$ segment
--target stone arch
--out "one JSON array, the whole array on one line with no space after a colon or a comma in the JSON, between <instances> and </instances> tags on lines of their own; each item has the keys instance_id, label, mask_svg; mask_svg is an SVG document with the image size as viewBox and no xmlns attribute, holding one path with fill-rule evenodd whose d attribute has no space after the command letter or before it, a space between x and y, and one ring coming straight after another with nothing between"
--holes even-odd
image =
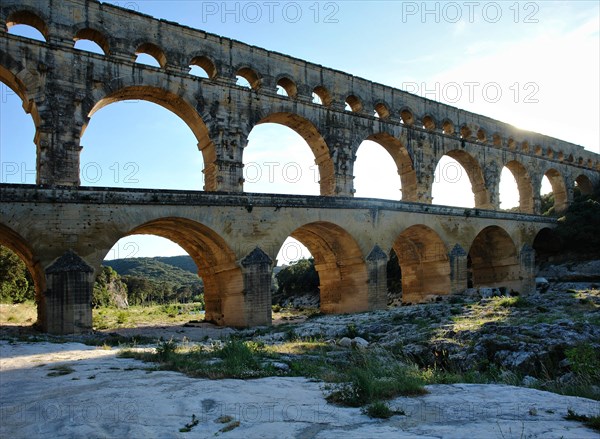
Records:
<instances>
[{"instance_id":1,"label":"stone arch","mask_svg":"<svg viewBox=\"0 0 600 439\"><path fill-rule=\"evenodd\" d=\"M444 295L450 293L451 289L449 260L446 246L438 234L432 229L424 225L413 225L403 231L395 240L392 247L396 254L402 271L402 301L406 303L417 303L425 300L432 295Z\"/></svg>"},{"instance_id":2,"label":"stone arch","mask_svg":"<svg viewBox=\"0 0 600 439\"><path fill-rule=\"evenodd\" d=\"M374 106L374 110L377 115L378 118L383 119L389 119L389 118L391 114L389 108L389 106L382 102L377 102Z\"/></svg>"},{"instance_id":3,"label":"stone arch","mask_svg":"<svg viewBox=\"0 0 600 439\"><path fill-rule=\"evenodd\" d=\"M356 113L360 113L362 111L363 107L362 101L359 97L354 94L350 94L346 99L345 102L350 108L352 112Z\"/></svg>"},{"instance_id":4,"label":"stone arch","mask_svg":"<svg viewBox=\"0 0 600 439\"><path fill-rule=\"evenodd\" d=\"M25 69L21 69L20 64L16 62L2 51L0 51L0 82L4 84L14 92L21 100L23 109L25 113L30 115L32 119L34 133L31 139L35 145L35 152L29 149L30 158L33 159L35 153L35 174L36 184L40 183L41 176L42 156L40 152L42 142L39 135L39 128L43 122L35 101L31 97L35 95L39 87L39 76ZM10 130L9 126L2 129ZM18 126L11 129L19 129Z\"/></svg>"},{"instance_id":5,"label":"stone arch","mask_svg":"<svg viewBox=\"0 0 600 439\"><path fill-rule=\"evenodd\" d=\"M12 26L21 24L33 27L42 34L46 41L48 41L49 35L49 29L46 23L37 12L27 9L18 9L8 14L6 21L6 28L8 32Z\"/></svg>"},{"instance_id":6,"label":"stone arch","mask_svg":"<svg viewBox=\"0 0 600 439\"><path fill-rule=\"evenodd\" d=\"M424 128L425 129L429 131L434 131L436 128L436 124L435 120L432 115L427 114L422 117L422 124Z\"/></svg>"},{"instance_id":7,"label":"stone arch","mask_svg":"<svg viewBox=\"0 0 600 439\"><path fill-rule=\"evenodd\" d=\"M28 70L21 69L19 65L2 52L0 52L0 81L7 85L11 90L17 94L22 101L24 111L32 116L36 129L41 124L40 116L35 102L29 97L30 91L28 85L32 85L37 89L37 76L31 75ZM12 73L16 71L17 73Z\"/></svg>"},{"instance_id":8,"label":"stone arch","mask_svg":"<svg viewBox=\"0 0 600 439\"><path fill-rule=\"evenodd\" d=\"M365 311L369 309L368 297L367 270L361 250L355 240L346 230L341 227L329 222L318 221L303 225L292 232L290 236L306 246L314 257L315 267L319 275L320 283L321 311L325 313L341 313Z\"/></svg>"},{"instance_id":9,"label":"stone arch","mask_svg":"<svg viewBox=\"0 0 600 439\"><path fill-rule=\"evenodd\" d=\"M368 136L365 140L370 140L375 142L382 146L390 155L395 162L401 183L402 201L417 201L417 179L412 159L407 149L399 139L388 133L382 132Z\"/></svg>"},{"instance_id":10,"label":"stone arch","mask_svg":"<svg viewBox=\"0 0 600 439\"><path fill-rule=\"evenodd\" d=\"M211 79L215 78L218 74L216 66L212 59L207 56L203 55L199 55L192 58L190 62L190 66L197 66L204 70L209 78Z\"/></svg>"},{"instance_id":11,"label":"stone arch","mask_svg":"<svg viewBox=\"0 0 600 439\"><path fill-rule=\"evenodd\" d=\"M510 235L502 228L498 226L488 226L479 232L471 244L468 254L468 266L469 272L468 287L504 287L508 289L520 289L521 285L519 278L520 268L517 249Z\"/></svg>"},{"instance_id":12,"label":"stone arch","mask_svg":"<svg viewBox=\"0 0 600 439\"><path fill-rule=\"evenodd\" d=\"M499 132L494 132L492 136L492 144L496 147L500 148L502 145L502 138Z\"/></svg>"},{"instance_id":13,"label":"stone arch","mask_svg":"<svg viewBox=\"0 0 600 439\"><path fill-rule=\"evenodd\" d=\"M512 160L505 164L505 165L512 174L516 182L519 195L519 211L525 213L534 213L534 203L533 186L527 169L519 162L515 160Z\"/></svg>"},{"instance_id":14,"label":"stone arch","mask_svg":"<svg viewBox=\"0 0 600 439\"><path fill-rule=\"evenodd\" d=\"M453 135L455 131L454 124L451 120L447 119L444 119L442 123L442 132L447 135Z\"/></svg>"},{"instance_id":15,"label":"stone arch","mask_svg":"<svg viewBox=\"0 0 600 439\"><path fill-rule=\"evenodd\" d=\"M486 131L482 128L479 128L476 133L477 141L481 143L486 143L487 141L487 135Z\"/></svg>"},{"instance_id":16,"label":"stone arch","mask_svg":"<svg viewBox=\"0 0 600 439\"><path fill-rule=\"evenodd\" d=\"M464 168L469 178L474 196L475 206L477 208L490 208L491 206L489 191L486 186L483 171L478 161L470 154L464 150L458 149L447 151L445 154L455 160Z\"/></svg>"},{"instance_id":17,"label":"stone arch","mask_svg":"<svg viewBox=\"0 0 600 439\"><path fill-rule=\"evenodd\" d=\"M29 243L18 233L9 227L0 223L0 244L8 248L18 255L25 264L34 281L36 293L36 298L38 302L43 299L42 295L46 288L46 281L44 269L41 265L39 260ZM38 307L38 316L43 307ZM38 319L42 321L43 319Z\"/></svg>"},{"instance_id":18,"label":"stone arch","mask_svg":"<svg viewBox=\"0 0 600 439\"><path fill-rule=\"evenodd\" d=\"M108 39L103 32L97 30L89 27L85 27L77 31L73 39L76 42L80 40L89 40L97 44L103 51L105 55L110 55L110 48Z\"/></svg>"},{"instance_id":19,"label":"stone arch","mask_svg":"<svg viewBox=\"0 0 600 439\"><path fill-rule=\"evenodd\" d=\"M147 42L139 44L135 52L135 55L146 54L152 56L157 61L161 68L165 67L167 63L167 59L164 51L160 47L153 43Z\"/></svg>"},{"instance_id":20,"label":"stone arch","mask_svg":"<svg viewBox=\"0 0 600 439\"><path fill-rule=\"evenodd\" d=\"M248 66L243 66L238 68L236 72L236 76L239 76L245 79L250 85L253 90L258 90L261 85L261 80L259 74L252 68Z\"/></svg>"},{"instance_id":21,"label":"stone arch","mask_svg":"<svg viewBox=\"0 0 600 439\"><path fill-rule=\"evenodd\" d=\"M407 126L411 126L414 124L415 120L414 114L412 110L407 107L405 107L400 110L400 115L402 123Z\"/></svg>"},{"instance_id":22,"label":"stone arch","mask_svg":"<svg viewBox=\"0 0 600 439\"><path fill-rule=\"evenodd\" d=\"M460 137L465 140L471 139L472 135L472 131L470 127L466 124L463 124L460 129Z\"/></svg>"},{"instance_id":23,"label":"stone arch","mask_svg":"<svg viewBox=\"0 0 600 439\"><path fill-rule=\"evenodd\" d=\"M327 144L315 125L310 121L296 114L285 112L277 112L264 117L254 124L257 125L264 123L274 123L283 125L293 130L301 136L307 143L310 147L315 157L315 162L319 168L320 178L320 195L327 196L335 195L335 179L334 164L329 151Z\"/></svg>"},{"instance_id":24,"label":"stone arch","mask_svg":"<svg viewBox=\"0 0 600 439\"><path fill-rule=\"evenodd\" d=\"M143 100L154 103L170 111L182 119L191 130L198 141L198 148L202 153L205 166L204 172L205 176L205 190L209 191L216 190L217 184L217 170L214 164L217 157L216 148L209 135L209 130L204 120L211 117L207 114L200 115L192 105L183 97L162 88L151 86L140 86L134 85L124 87L95 99L86 99L84 107L84 112L87 116L81 132L81 138L94 113L107 105L124 100Z\"/></svg>"},{"instance_id":25,"label":"stone arch","mask_svg":"<svg viewBox=\"0 0 600 439\"><path fill-rule=\"evenodd\" d=\"M242 272L236 261L236 256L234 252L222 237L212 229L200 223L187 219L175 217L165 217L147 222L131 229L125 236L140 234L156 235L170 240L178 244L192 257L198 268L198 274L203 279L205 290L206 320L214 322L220 325L237 326L246 326Z\"/></svg>"},{"instance_id":26,"label":"stone arch","mask_svg":"<svg viewBox=\"0 0 600 439\"><path fill-rule=\"evenodd\" d=\"M284 89L288 97L293 99L297 97L298 92L297 87L295 82L287 76L283 75L283 76L279 77L275 84Z\"/></svg>"},{"instance_id":27,"label":"stone arch","mask_svg":"<svg viewBox=\"0 0 600 439\"><path fill-rule=\"evenodd\" d=\"M330 92L324 86L320 85L319 85L315 87L314 86L313 93L318 96L324 106L328 107L332 104L333 100L333 99Z\"/></svg>"},{"instance_id":28,"label":"stone arch","mask_svg":"<svg viewBox=\"0 0 600 439\"><path fill-rule=\"evenodd\" d=\"M563 212L567 209L568 205L568 198L567 189L564 178L560 172L554 168L549 168L544 174L548 179L552 188L554 199L554 208L555 212L559 213Z\"/></svg>"},{"instance_id":29,"label":"stone arch","mask_svg":"<svg viewBox=\"0 0 600 439\"><path fill-rule=\"evenodd\" d=\"M580 174L575 180L576 183L582 195L589 195L593 193L593 189L594 189L592 181L585 175L584 174Z\"/></svg>"}]
</instances>

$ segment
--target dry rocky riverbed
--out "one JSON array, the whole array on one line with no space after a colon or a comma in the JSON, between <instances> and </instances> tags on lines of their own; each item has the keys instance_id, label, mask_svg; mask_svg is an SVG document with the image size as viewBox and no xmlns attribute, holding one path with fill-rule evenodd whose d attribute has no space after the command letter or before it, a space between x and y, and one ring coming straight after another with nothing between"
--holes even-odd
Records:
<instances>
[{"instance_id":1,"label":"dry rocky riverbed","mask_svg":"<svg viewBox=\"0 0 600 439\"><path fill-rule=\"evenodd\" d=\"M82 344L114 340L116 336L108 331L78 338L60 338L30 334L17 328L2 327L0 346L0 438L64 437L143 438L197 437L266 438L466 438L598 438L598 433L579 422L564 419L569 410L581 415L599 416L600 406L597 400L556 394L539 389L577 384L575 370L565 353L574 346L588 346L596 353L600 347L600 296L595 284L543 284L537 294L526 297L491 297L499 292L475 291L435 303L353 315L317 316L301 321L242 331L214 327L209 324L124 328L116 331L119 337L144 336L143 343L153 342L135 349L151 351L157 338L205 346L234 335L270 346L290 340L316 340L334 347L326 354L336 357L358 349L372 356L383 350L427 368L437 368L484 377L495 376L499 382L515 384L435 384L427 386L428 394L415 397L396 397L387 402L392 409L401 413L384 420L370 418L358 408L343 407L326 402L327 384L318 380L286 375L285 371L295 355L282 355L278 360L279 376L245 380L192 378L178 372L160 370L156 364L116 356L123 348ZM599 392L597 383L588 383L587 391L596 398Z\"/></svg>"}]
</instances>

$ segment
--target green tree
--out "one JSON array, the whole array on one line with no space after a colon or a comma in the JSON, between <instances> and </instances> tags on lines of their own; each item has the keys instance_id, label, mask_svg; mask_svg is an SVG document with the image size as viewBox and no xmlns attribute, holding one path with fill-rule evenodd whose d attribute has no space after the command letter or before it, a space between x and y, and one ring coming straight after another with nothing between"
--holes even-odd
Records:
<instances>
[{"instance_id":1,"label":"green tree","mask_svg":"<svg viewBox=\"0 0 600 439\"><path fill-rule=\"evenodd\" d=\"M541 206L540 210L544 216L554 216L555 214L554 203L555 203L554 194L551 192L540 196L542 197L541 198Z\"/></svg>"},{"instance_id":2,"label":"green tree","mask_svg":"<svg viewBox=\"0 0 600 439\"><path fill-rule=\"evenodd\" d=\"M29 300L33 300L35 297L34 283L23 261L12 251L6 247L0 246L0 302L19 303Z\"/></svg>"},{"instance_id":3,"label":"green tree","mask_svg":"<svg viewBox=\"0 0 600 439\"><path fill-rule=\"evenodd\" d=\"M127 292L127 286L122 280L115 270L107 266L103 266L101 271L97 277L93 287L92 306L96 308L100 307L113 306L121 308L126 307L128 303Z\"/></svg>"},{"instance_id":4,"label":"green tree","mask_svg":"<svg viewBox=\"0 0 600 439\"><path fill-rule=\"evenodd\" d=\"M319 277L314 266L314 258L308 259L301 259L282 269L276 276L278 287L277 294L286 297L304 294L313 294L318 295L319 291Z\"/></svg>"},{"instance_id":5,"label":"green tree","mask_svg":"<svg viewBox=\"0 0 600 439\"><path fill-rule=\"evenodd\" d=\"M600 256L600 221L600 187L597 187L593 194L585 196L585 195L576 194L573 202L562 217L558 219L558 225L555 231L558 235L563 243L566 251L589 256Z\"/></svg>"}]
</instances>

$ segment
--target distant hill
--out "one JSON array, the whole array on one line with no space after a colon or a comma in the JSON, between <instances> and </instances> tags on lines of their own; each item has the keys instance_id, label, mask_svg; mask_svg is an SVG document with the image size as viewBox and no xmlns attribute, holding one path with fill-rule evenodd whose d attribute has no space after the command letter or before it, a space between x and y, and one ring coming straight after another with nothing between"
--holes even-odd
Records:
<instances>
[{"instance_id":1,"label":"distant hill","mask_svg":"<svg viewBox=\"0 0 600 439\"><path fill-rule=\"evenodd\" d=\"M104 260L103 265L110 266L121 276L133 276L142 277L153 281L162 282L179 285L189 285L198 283L200 280L197 274L197 268L190 256L175 256L173 257L132 258L109 260Z\"/></svg>"}]
</instances>

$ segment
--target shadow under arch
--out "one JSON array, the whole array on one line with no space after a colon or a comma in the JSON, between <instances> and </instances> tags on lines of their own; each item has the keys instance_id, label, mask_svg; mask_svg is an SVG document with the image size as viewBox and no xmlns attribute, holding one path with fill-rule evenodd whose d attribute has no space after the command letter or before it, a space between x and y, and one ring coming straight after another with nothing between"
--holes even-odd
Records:
<instances>
[{"instance_id":1,"label":"shadow under arch","mask_svg":"<svg viewBox=\"0 0 600 439\"><path fill-rule=\"evenodd\" d=\"M369 307L368 298L367 269L361 251L353 237L344 229L332 223L319 221L306 224L293 231L290 236L299 241L308 248L314 259L315 267L319 276L320 304L322 313L346 313L367 311Z\"/></svg>"},{"instance_id":2,"label":"shadow under arch","mask_svg":"<svg viewBox=\"0 0 600 439\"><path fill-rule=\"evenodd\" d=\"M540 230L536 235L533 241L532 247L535 251L535 261L538 268L540 264L550 261L553 256L559 255L563 245L562 240L555 230L545 227Z\"/></svg>"},{"instance_id":3,"label":"shadow under arch","mask_svg":"<svg viewBox=\"0 0 600 439\"><path fill-rule=\"evenodd\" d=\"M413 225L401 232L394 242L392 247L396 254L402 271L402 303L416 303L425 301L430 295L445 295L451 293L450 266L446 246L436 231L424 225Z\"/></svg>"},{"instance_id":4,"label":"shadow under arch","mask_svg":"<svg viewBox=\"0 0 600 439\"><path fill-rule=\"evenodd\" d=\"M502 228L498 226L488 226L479 232L471 244L468 254L468 268L469 272L468 287L504 287L508 289L513 289L518 291L521 287L520 274L520 267L517 248L509 234Z\"/></svg>"},{"instance_id":5,"label":"shadow under arch","mask_svg":"<svg viewBox=\"0 0 600 439\"><path fill-rule=\"evenodd\" d=\"M259 125L265 123L273 123L282 125L291 129L301 136L307 143L311 149L315 158L315 163L318 167L320 176L320 194L323 196L331 196L335 195L335 176L333 160L331 157L329 149L324 139L321 134L313 123L307 119L294 113L284 112L275 112L261 119L254 125Z\"/></svg>"},{"instance_id":6,"label":"shadow under arch","mask_svg":"<svg viewBox=\"0 0 600 439\"><path fill-rule=\"evenodd\" d=\"M455 149L449 151L444 154L457 161L464 169L468 175L474 197L475 205L476 208L489 209L494 209L490 202L490 195L488 190L486 187L483 171L478 161L470 154L463 150Z\"/></svg>"},{"instance_id":7,"label":"shadow under arch","mask_svg":"<svg viewBox=\"0 0 600 439\"><path fill-rule=\"evenodd\" d=\"M505 164L505 166L512 174L516 182L519 195L519 211L523 213L534 213L533 188L529 174L526 168L519 162L515 160L512 160Z\"/></svg>"},{"instance_id":8,"label":"shadow under arch","mask_svg":"<svg viewBox=\"0 0 600 439\"><path fill-rule=\"evenodd\" d=\"M143 234L156 235L171 240L183 248L195 262L198 268L198 275L203 279L205 292L206 320L220 325L235 326L246 326L246 320L243 291L244 287L242 272L236 261L236 255L222 237L212 229L200 223L187 219L175 217L166 217L147 222L134 228L123 236Z\"/></svg>"},{"instance_id":9,"label":"shadow under arch","mask_svg":"<svg viewBox=\"0 0 600 439\"><path fill-rule=\"evenodd\" d=\"M375 142L384 148L390 155L395 162L400 179L401 185L402 201L406 201L417 202L417 183L416 174L412 159L407 149L399 139L388 133L383 132L370 135L364 140L369 140Z\"/></svg>"},{"instance_id":10,"label":"shadow under arch","mask_svg":"<svg viewBox=\"0 0 600 439\"><path fill-rule=\"evenodd\" d=\"M104 96L95 102L88 104L86 124L82 127L81 138L94 113L108 105L117 102L127 100L144 100L158 105L170 111L180 118L192 131L198 142L198 148L202 153L204 164L205 183L204 190L213 191L217 189L217 167L215 163L217 157L215 145L210 139L209 130L203 118L189 102L180 96L164 89L152 86L127 86Z\"/></svg>"},{"instance_id":11,"label":"shadow under arch","mask_svg":"<svg viewBox=\"0 0 600 439\"><path fill-rule=\"evenodd\" d=\"M581 174L575 179L576 187L579 188L581 195L591 195L594 191L594 186L592 182L589 177L583 174Z\"/></svg>"}]
</instances>

